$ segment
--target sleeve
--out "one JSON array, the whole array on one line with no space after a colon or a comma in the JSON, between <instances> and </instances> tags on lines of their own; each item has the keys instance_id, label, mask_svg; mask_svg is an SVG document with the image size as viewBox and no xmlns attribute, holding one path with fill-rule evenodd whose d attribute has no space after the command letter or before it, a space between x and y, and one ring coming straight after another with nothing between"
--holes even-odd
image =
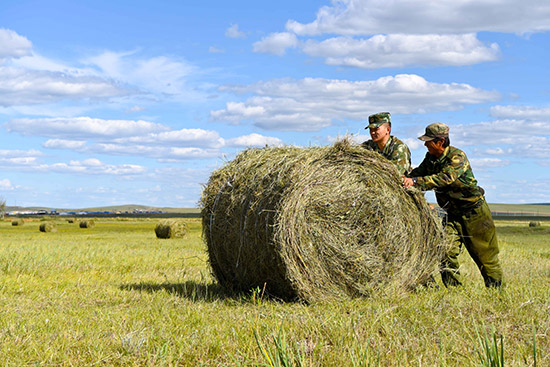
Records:
<instances>
[{"instance_id":1,"label":"sleeve","mask_svg":"<svg viewBox=\"0 0 550 367\"><path fill-rule=\"evenodd\" d=\"M420 177L425 176L429 173L428 172L426 168L427 167L426 163L428 158L427 159L427 155L417 168L415 168L410 172L407 174L406 175L406 176L411 178L414 177Z\"/></svg>"},{"instance_id":2,"label":"sleeve","mask_svg":"<svg viewBox=\"0 0 550 367\"><path fill-rule=\"evenodd\" d=\"M396 149L392 158L392 162L396 165L398 170L401 175L403 175L409 172L411 168L411 158L410 151L405 144L399 144Z\"/></svg>"},{"instance_id":3,"label":"sleeve","mask_svg":"<svg viewBox=\"0 0 550 367\"><path fill-rule=\"evenodd\" d=\"M447 164L443 167L441 171L430 175L413 175L410 177L417 177L417 184L414 186L422 190L429 190L440 187L444 187L450 185L458 179L468 168L468 161L463 153L458 153L451 156ZM415 168L411 174L415 173Z\"/></svg>"}]
</instances>

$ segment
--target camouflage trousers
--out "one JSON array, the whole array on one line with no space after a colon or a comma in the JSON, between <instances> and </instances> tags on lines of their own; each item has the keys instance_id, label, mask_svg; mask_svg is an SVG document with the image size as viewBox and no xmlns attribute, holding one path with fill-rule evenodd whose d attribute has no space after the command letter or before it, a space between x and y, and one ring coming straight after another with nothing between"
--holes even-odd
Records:
<instances>
[{"instance_id":1,"label":"camouflage trousers","mask_svg":"<svg viewBox=\"0 0 550 367\"><path fill-rule=\"evenodd\" d=\"M444 228L452 241L452 245L441 265L440 271L443 283L447 286L451 286L460 285L459 274L459 263L458 258L463 246L465 247L479 269L487 287L499 287L502 282L502 271L498 257L499 250L495 227L488 204L482 198L482 202L475 208L459 213L455 213L449 214Z\"/></svg>"}]
</instances>

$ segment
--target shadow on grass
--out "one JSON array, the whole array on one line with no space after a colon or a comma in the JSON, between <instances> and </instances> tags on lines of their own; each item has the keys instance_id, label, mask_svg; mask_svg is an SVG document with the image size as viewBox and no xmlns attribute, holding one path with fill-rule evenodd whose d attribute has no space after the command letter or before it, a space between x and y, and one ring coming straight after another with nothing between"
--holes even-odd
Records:
<instances>
[{"instance_id":1,"label":"shadow on grass","mask_svg":"<svg viewBox=\"0 0 550 367\"><path fill-rule=\"evenodd\" d=\"M211 302L235 297L234 294L229 293L217 284L210 284L198 283L194 281L187 281L183 283L163 283L159 284L151 283L125 284L121 285L119 288L123 290L134 290L152 293L163 290L169 293L188 298L193 301L202 301Z\"/></svg>"}]
</instances>

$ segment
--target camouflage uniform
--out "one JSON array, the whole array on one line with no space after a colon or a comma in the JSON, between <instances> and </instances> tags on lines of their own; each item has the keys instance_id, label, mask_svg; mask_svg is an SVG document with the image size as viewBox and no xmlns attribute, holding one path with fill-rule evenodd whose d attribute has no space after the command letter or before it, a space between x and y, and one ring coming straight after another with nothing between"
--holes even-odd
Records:
<instances>
[{"instance_id":1,"label":"camouflage uniform","mask_svg":"<svg viewBox=\"0 0 550 367\"><path fill-rule=\"evenodd\" d=\"M392 136L391 135L386 144L382 150L379 149L378 144L371 140L369 140L361 144L363 147L369 150L377 152L389 160L394 163L399 172L400 175L403 175L407 173L411 170L411 154L409 149L406 144L397 138Z\"/></svg>"},{"instance_id":2,"label":"camouflage uniform","mask_svg":"<svg viewBox=\"0 0 550 367\"><path fill-rule=\"evenodd\" d=\"M448 146L439 158L427 153L422 163L408 174L415 182L414 187L423 190L434 190L438 204L447 212L445 228L452 241L452 245L441 266L441 272L442 280L446 286L461 284L458 278L459 272L459 265L458 258L463 244L477 265L483 277L486 286L500 286L502 281L502 271L498 259L499 247L495 229L490 210L483 196L482 189L478 186L469 162L464 152L452 146ZM429 125L426 129L426 134L418 139L429 140L443 136L448 136L448 127L443 124L438 123Z\"/></svg>"},{"instance_id":3,"label":"camouflage uniform","mask_svg":"<svg viewBox=\"0 0 550 367\"><path fill-rule=\"evenodd\" d=\"M400 175L403 175L407 173L411 170L411 154L407 145L397 138L392 136L390 136L383 149L381 151L377 143L372 140L369 140L362 143L363 147L369 150L377 152L393 163L396 167ZM373 128L377 128L385 123L391 124L391 116L389 112L381 112L369 116L369 123L364 129Z\"/></svg>"}]
</instances>

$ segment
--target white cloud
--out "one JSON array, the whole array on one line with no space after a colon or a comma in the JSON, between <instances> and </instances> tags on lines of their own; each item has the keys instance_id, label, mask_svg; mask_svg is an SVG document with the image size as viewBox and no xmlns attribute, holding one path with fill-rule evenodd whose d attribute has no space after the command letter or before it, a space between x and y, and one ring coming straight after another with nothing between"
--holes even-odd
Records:
<instances>
[{"instance_id":1,"label":"white cloud","mask_svg":"<svg viewBox=\"0 0 550 367\"><path fill-rule=\"evenodd\" d=\"M45 57L32 51L32 54L16 59L12 59L9 64L13 67L21 70L44 71L55 73L62 75L70 75L74 77L101 77L95 70L88 68L80 68L72 66L60 61Z\"/></svg>"},{"instance_id":2,"label":"white cloud","mask_svg":"<svg viewBox=\"0 0 550 367\"><path fill-rule=\"evenodd\" d=\"M279 146L283 145L283 141L279 138L266 136L255 133L247 135L238 137L237 138L227 139L226 144L227 146L240 147L263 147L267 145L274 146Z\"/></svg>"},{"instance_id":3,"label":"white cloud","mask_svg":"<svg viewBox=\"0 0 550 367\"><path fill-rule=\"evenodd\" d=\"M540 32L550 30L550 3L546 0L525 0L519 3L515 0L436 0L413 1L409 0L382 1L378 0L332 0L332 5L320 8L314 21L306 24L291 20L285 25L288 31L301 35L335 34L340 35L360 35L402 33L429 34L448 34L473 33L482 31L516 33Z\"/></svg>"},{"instance_id":4,"label":"white cloud","mask_svg":"<svg viewBox=\"0 0 550 367\"><path fill-rule=\"evenodd\" d=\"M225 110L213 111L211 113L211 118L215 120L222 120L224 121L238 123L244 119L251 119L256 118L266 113L266 109L261 106L248 106L244 103L238 102L227 102Z\"/></svg>"},{"instance_id":5,"label":"white cloud","mask_svg":"<svg viewBox=\"0 0 550 367\"><path fill-rule=\"evenodd\" d=\"M211 111L211 120L238 123L251 122L256 126L266 130L317 131L346 119L360 121L373 111L390 110L396 114L424 113L429 112L457 110L468 104L486 103L498 99L499 93L492 91L487 91L464 84L452 83L448 84L432 83L417 75L402 74L394 76L383 77L372 81L359 81L333 80L318 78L307 78L299 80L285 79L278 79L245 86L228 86L221 89L241 93L251 93L256 94L243 102L229 102L223 110Z\"/></svg>"},{"instance_id":6,"label":"white cloud","mask_svg":"<svg viewBox=\"0 0 550 367\"><path fill-rule=\"evenodd\" d=\"M132 106L132 107L125 110L125 113L133 113L142 112L146 110L146 108L142 106L134 105L136 106Z\"/></svg>"},{"instance_id":7,"label":"white cloud","mask_svg":"<svg viewBox=\"0 0 550 367\"><path fill-rule=\"evenodd\" d=\"M68 163L58 163L37 165L34 169L41 171L60 173L71 173L97 175L131 175L142 174L146 172L146 168L142 166L129 164L115 165L106 164L97 159L88 159L83 161L71 161Z\"/></svg>"},{"instance_id":8,"label":"white cloud","mask_svg":"<svg viewBox=\"0 0 550 367\"><path fill-rule=\"evenodd\" d=\"M195 148L197 147L187 147L183 148L179 147L172 147L167 152L162 155L162 158L183 159L201 159L217 157L221 154L218 150Z\"/></svg>"},{"instance_id":9,"label":"white cloud","mask_svg":"<svg viewBox=\"0 0 550 367\"><path fill-rule=\"evenodd\" d=\"M497 148L492 148L486 149L485 153L492 155L511 155L513 152L514 151L510 148L503 149L502 147L495 147Z\"/></svg>"},{"instance_id":10,"label":"white cloud","mask_svg":"<svg viewBox=\"0 0 550 367\"><path fill-rule=\"evenodd\" d=\"M239 30L239 28L238 24L233 24L226 30L225 35L226 37L233 38L244 38L246 37L245 33Z\"/></svg>"},{"instance_id":11,"label":"white cloud","mask_svg":"<svg viewBox=\"0 0 550 367\"><path fill-rule=\"evenodd\" d=\"M506 166L510 164L510 161L496 158L471 158L469 160L472 167L487 168L502 167Z\"/></svg>"},{"instance_id":12,"label":"white cloud","mask_svg":"<svg viewBox=\"0 0 550 367\"><path fill-rule=\"evenodd\" d=\"M62 149L79 150L83 148L86 144L86 141L74 140L54 139L50 139L43 143L42 146L49 149Z\"/></svg>"},{"instance_id":13,"label":"white cloud","mask_svg":"<svg viewBox=\"0 0 550 367\"><path fill-rule=\"evenodd\" d=\"M87 153L149 157L159 160L168 159L172 160L198 158L202 159L220 156L220 149L226 146L226 142L216 131L200 129L189 129L171 130L165 125L143 121L121 120L105 120L86 117L70 118L15 119L4 125L9 132L17 132L23 135L52 137L41 145L49 149L64 149ZM0 150L0 162L13 163L16 159L30 163L36 162L36 157L43 154L35 151L32 160L26 152L4 151ZM67 169L80 170L79 166L70 165ZM97 141L88 142L89 138Z\"/></svg>"},{"instance_id":14,"label":"white cloud","mask_svg":"<svg viewBox=\"0 0 550 367\"><path fill-rule=\"evenodd\" d=\"M474 34L454 35L416 35L394 34L392 35L377 35L367 39L356 39L349 37L340 37L327 39L321 42L309 40L305 43L303 50L307 55L325 58L325 62L330 65L348 66L369 69L387 67L402 67L412 65L451 65L455 66L476 64L497 59L499 52L498 44L493 44L488 47L481 43Z\"/></svg>"},{"instance_id":15,"label":"white cloud","mask_svg":"<svg viewBox=\"0 0 550 367\"><path fill-rule=\"evenodd\" d=\"M158 133L152 133L144 135L128 137L129 138L114 139L113 142L120 144L144 144L164 146L168 144L172 146L194 146L218 148L224 146L224 141L216 131L199 129L180 129L182 130L169 131Z\"/></svg>"},{"instance_id":16,"label":"white cloud","mask_svg":"<svg viewBox=\"0 0 550 367\"><path fill-rule=\"evenodd\" d=\"M39 151L33 149L25 151L23 150L0 150L0 158L6 158L31 157L38 157L43 155L43 153Z\"/></svg>"},{"instance_id":17,"label":"white cloud","mask_svg":"<svg viewBox=\"0 0 550 367\"><path fill-rule=\"evenodd\" d=\"M31 54L32 47L32 43L26 38L22 36L11 30L7 29L0 28L0 60L4 58L17 58Z\"/></svg>"},{"instance_id":18,"label":"white cloud","mask_svg":"<svg viewBox=\"0 0 550 367\"><path fill-rule=\"evenodd\" d=\"M535 159L541 166L550 156L550 123L524 120L497 120L493 121L450 126L450 137L452 145L460 147L472 147L476 156L492 156L494 157L480 162L481 166L503 166L519 159ZM509 157L509 160L505 160L497 157Z\"/></svg>"},{"instance_id":19,"label":"white cloud","mask_svg":"<svg viewBox=\"0 0 550 367\"><path fill-rule=\"evenodd\" d=\"M25 151L23 150L0 150L0 167L26 166L30 166L35 164L39 158L43 156L42 152L33 149Z\"/></svg>"},{"instance_id":20,"label":"white cloud","mask_svg":"<svg viewBox=\"0 0 550 367\"><path fill-rule=\"evenodd\" d=\"M514 105L502 106L500 105L491 107L490 112L491 116L504 119L536 120L550 120L550 108L539 107L531 106L518 106Z\"/></svg>"},{"instance_id":21,"label":"white cloud","mask_svg":"<svg viewBox=\"0 0 550 367\"><path fill-rule=\"evenodd\" d=\"M5 191L10 191L14 189L14 187L9 179L1 179L0 182L0 190Z\"/></svg>"},{"instance_id":22,"label":"white cloud","mask_svg":"<svg viewBox=\"0 0 550 367\"><path fill-rule=\"evenodd\" d=\"M437 1L429 0L412 1L408 0L383 1L379 0L332 0L332 5L320 7L315 20L309 23L301 23L294 20L287 21L285 32L273 33L254 44L254 51L282 56L288 47L300 48L309 56L324 58L326 64L370 69L388 67L420 66L424 65L451 66L471 65L498 59L501 50L496 43L485 44L476 37L478 32L500 32L520 34L549 31L550 5L546 0L527 0L518 5L516 0L441 0Z\"/></svg>"},{"instance_id":23,"label":"white cloud","mask_svg":"<svg viewBox=\"0 0 550 367\"><path fill-rule=\"evenodd\" d=\"M253 51L260 53L268 53L280 56L283 56L288 48L295 48L300 44L295 34L286 32L280 33L273 33L263 38L259 41L253 44Z\"/></svg>"},{"instance_id":24,"label":"white cloud","mask_svg":"<svg viewBox=\"0 0 550 367\"><path fill-rule=\"evenodd\" d=\"M197 71L195 67L183 60L178 60L163 56L159 56L151 58L138 58L134 52L115 52L107 51L99 55L88 58L82 61L87 65L100 69L101 75L136 87L144 91L166 95L179 96L183 95L190 96L197 93L189 91L186 85L187 78Z\"/></svg>"},{"instance_id":25,"label":"white cloud","mask_svg":"<svg viewBox=\"0 0 550 367\"><path fill-rule=\"evenodd\" d=\"M30 166L36 163L38 158L29 156L30 157L18 157L4 158L0 158L0 166Z\"/></svg>"},{"instance_id":26,"label":"white cloud","mask_svg":"<svg viewBox=\"0 0 550 367\"><path fill-rule=\"evenodd\" d=\"M70 99L101 99L128 95L130 91L112 83L100 78L89 76L74 76L57 72L27 70L10 67L0 67L0 106L13 106L55 102Z\"/></svg>"},{"instance_id":27,"label":"white cloud","mask_svg":"<svg viewBox=\"0 0 550 367\"><path fill-rule=\"evenodd\" d=\"M136 92L123 87L118 83L108 79L93 70L89 69L71 67L39 55L33 52L31 42L13 31L0 28L0 61L4 60L0 67L0 107L22 106L49 103L55 103L68 100L88 100L109 99L115 97L127 96Z\"/></svg>"},{"instance_id":28,"label":"white cloud","mask_svg":"<svg viewBox=\"0 0 550 367\"><path fill-rule=\"evenodd\" d=\"M410 150L416 150L424 146L424 142L416 138L403 138L402 141L408 146Z\"/></svg>"},{"instance_id":29,"label":"white cloud","mask_svg":"<svg viewBox=\"0 0 550 367\"><path fill-rule=\"evenodd\" d=\"M160 124L145 121L119 120L110 120L96 119L88 117L77 117L73 118L50 118L34 119L24 118L11 120L3 126L10 132L17 132L23 135L30 136L42 136L47 137L76 139L80 138L101 137L114 138L128 136L134 136L168 130L168 128Z\"/></svg>"},{"instance_id":30,"label":"white cloud","mask_svg":"<svg viewBox=\"0 0 550 367\"><path fill-rule=\"evenodd\" d=\"M468 146L475 145L513 145L519 147L520 150L524 150L541 149L548 145L550 140L550 123L521 120L495 120L495 121L456 125L450 127L450 132L451 142L455 141L460 145Z\"/></svg>"},{"instance_id":31,"label":"white cloud","mask_svg":"<svg viewBox=\"0 0 550 367\"><path fill-rule=\"evenodd\" d=\"M194 147L176 147L157 145L158 146L144 145L133 145L109 143L100 143L89 147L88 151L98 154L102 154L128 156L134 156L154 158L160 161L175 161L183 159L206 159L220 156L220 152L219 149L215 149Z\"/></svg>"},{"instance_id":32,"label":"white cloud","mask_svg":"<svg viewBox=\"0 0 550 367\"><path fill-rule=\"evenodd\" d=\"M226 52L222 49L216 48L218 47L210 46L208 52L211 53L224 53Z\"/></svg>"},{"instance_id":33,"label":"white cloud","mask_svg":"<svg viewBox=\"0 0 550 367\"><path fill-rule=\"evenodd\" d=\"M19 150L0 150L0 167L18 168L27 171L53 172L60 173L76 173L89 174L93 175L97 174L120 175L145 173L145 167L139 165L127 164L115 165L107 164L95 158L91 158L80 161L73 160L68 163L61 162L50 164L45 164L39 163L39 159L44 157L44 153L34 150L23 151ZM61 148L63 141L58 141L58 147Z\"/></svg>"}]
</instances>

